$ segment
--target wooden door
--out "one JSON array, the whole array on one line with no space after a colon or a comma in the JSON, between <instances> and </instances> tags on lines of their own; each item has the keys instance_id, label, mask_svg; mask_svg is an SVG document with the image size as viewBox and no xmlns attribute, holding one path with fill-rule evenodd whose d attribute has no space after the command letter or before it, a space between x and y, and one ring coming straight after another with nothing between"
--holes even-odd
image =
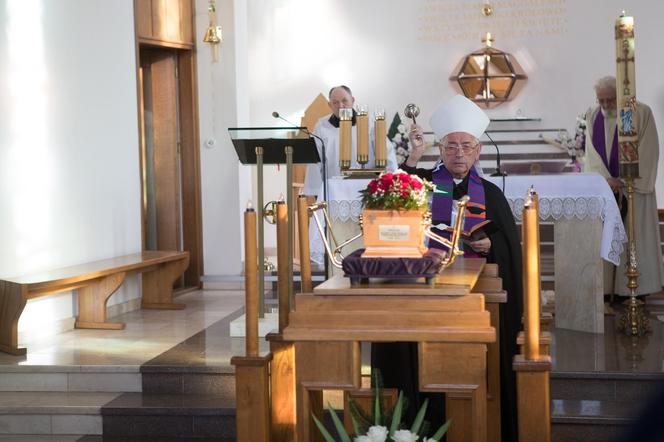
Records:
<instances>
[{"instance_id":1,"label":"wooden door","mask_svg":"<svg viewBox=\"0 0 664 442\"><path fill-rule=\"evenodd\" d=\"M178 107L177 54L176 50L157 48L142 48L140 54L142 97L142 163L144 226L143 230L145 250L183 250L182 235L180 137Z\"/></svg>"}]
</instances>

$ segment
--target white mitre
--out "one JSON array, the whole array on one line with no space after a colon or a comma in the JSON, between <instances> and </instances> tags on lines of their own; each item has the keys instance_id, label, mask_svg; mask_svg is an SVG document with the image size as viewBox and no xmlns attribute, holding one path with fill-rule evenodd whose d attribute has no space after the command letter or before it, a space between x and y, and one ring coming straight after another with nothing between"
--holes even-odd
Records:
<instances>
[{"instance_id":1,"label":"white mitre","mask_svg":"<svg viewBox=\"0 0 664 442\"><path fill-rule=\"evenodd\" d=\"M470 100L461 95L457 95L452 98L438 107L434 112L430 119L430 125L438 139L454 132L463 132L468 133L479 139L489 125L490 120L483 110Z\"/></svg>"}]
</instances>

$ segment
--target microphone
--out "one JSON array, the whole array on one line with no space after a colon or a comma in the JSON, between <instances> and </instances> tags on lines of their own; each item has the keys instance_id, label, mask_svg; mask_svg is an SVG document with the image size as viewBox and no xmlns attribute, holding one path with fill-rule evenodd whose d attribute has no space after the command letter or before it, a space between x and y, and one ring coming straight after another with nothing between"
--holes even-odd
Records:
<instances>
[{"instance_id":1,"label":"microphone","mask_svg":"<svg viewBox=\"0 0 664 442\"><path fill-rule=\"evenodd\" d=\"M272 116L277 119L279 119L287 123L294 128L298 128L310 136L315 138L321 142L322 152L321 159L322 171L321 176L323 184L323 200L327 202L327 178L326 155L326 149L324 140L321 137L310 131L305 127L301 127L286 119L280 115L277 111L273 111Z\"/></svg>"},{"instance_id":2,"label":"microphone","mask_svg":"<svg viewBox=\"0 0 664 442\"><path fill-rule=\"evenodd\" d=\"M272 113L272 117L279 119L287 123L294 128L296 128L300 129L308 135L317 139L324 145L324 143L323 139L319 136L311 132L305 127L301 127L286 119L280 115L277 111L273 111Z\"/></svg>"},{"instance_id":3,"label":"microphone","mask_svg":"<svg viewBox=\"0 0 664 442\"><path fill-rule=\"evenodd\" d=\"M498 146L488 133L488 131L483 132L491 142L495 148L497 153L496 160L496 171L489 176L495 177L498 176L507 176L507 174L501 171L501 159L500 152Z\"/></svg>"},{"instance_id":4,"label":"microphone","mask_svg":"<svg viewBox=\"0 0 664 442\"><path fill-rule=\"evenodd\" d=\"M277 119L279 119L287 123L294 128L298 128L310 136L315 138L321 142L321 178L323 186L323 201L328 202L327 174L326 151L325 142L321 137L311 132L305 127L301 127L282 117L277 111L273 111L272 116ZM324 271L326 279L329 276L328 259L324 258ZM326 237L327 235L327 222L324 227Z\"/></svg>"}]
</instances>

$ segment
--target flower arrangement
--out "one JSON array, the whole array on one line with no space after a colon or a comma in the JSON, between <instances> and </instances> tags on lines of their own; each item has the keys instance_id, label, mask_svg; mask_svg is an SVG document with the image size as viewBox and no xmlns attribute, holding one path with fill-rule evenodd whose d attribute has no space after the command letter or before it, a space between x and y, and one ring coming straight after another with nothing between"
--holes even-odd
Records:
<instances>
[{"instance_id":1,"label":"flower arrangement","mask_svg":"<svg viewBox=\"0 0 664 442\"><path fill-rule=\"evenodd\" d=\"M421 406L412 425L409 430L402 428L401 417L404 406L403 392L400 392L397 402L391 413L391 422L389 430L384 424L389 414L382 411L382 404L380 388L374 388L374 409L373 424L366 429L359 423L357 419L366 419L358 409L356 404L351 400L351 417L355 433L354 442L386 442L388 439L395 442L416 442L420 440L419 432L427 433L428 423L423 419L428 405L428 398ZM343 424L328 402L328 409L341 442L351 442L351 437L346 431ZM432 437L424 437L421 442L439 442L450 426L452 420L447 420L435 433ZM316 425L323 436L326 442L337 442L321 422L312 414Z\"/></svg>"},{"instance_id":2,"label":"flower arrangement","mask_svg":"<svg viewBox=\"0 0 664 442\"><path fill-rule=\"evenodd\" d=\"M397 112L395 114L387 134L388 138L394 145L395 153L398 165L403 164L409 155L410 151L409 139L406 130L406 128Z\"/></svg>"},{"instance_id":3,"label":"flower arrangement","mask_svg":"<svg viewBox=\"0 0 664 442\"><path fill-rule=\"evenodd\" d=\"M422 179L415 175L411 175L399 169L394 172L382 172L379 177L369 182L366 188L360 192L363 207L369 209L395 210L406 209L406 210L424 208L428 207L428 195L434 188L432 183Z\"/></svg>"}]
</instances>

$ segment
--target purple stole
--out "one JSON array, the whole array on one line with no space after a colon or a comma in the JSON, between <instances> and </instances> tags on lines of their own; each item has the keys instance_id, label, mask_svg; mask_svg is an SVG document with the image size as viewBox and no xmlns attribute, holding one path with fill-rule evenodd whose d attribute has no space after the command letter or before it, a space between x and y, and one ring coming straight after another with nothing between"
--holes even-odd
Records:
<instances>
[{"instance_id":1,"label":"purple stole","mask_svg":"<svg viewBox=\"0 0 664 442\"><path fill-rule=\"evenodd\" d=\"M441 222L450 225L452 211L453 197L453 186L454 184L453 177L441 162L432 172L432 178L435 188L432 199L431 210L433 223L436 224ZM481 180L474 165L469 172L468 183L468 195L470 199L466 208L463 230L468 231L475 225L486 219L486 212L484 188ZM469 247L464 252L464 257L477 257L481 256ZM449 239L452 234L433 228L434 232ZM436 241L430 241L429 246L435 248L443 248L444 246Z\"/></svg>"},{"instance_id":2,"label":"purple stole","mask_svg":"<svg viewBox=\"0 0 664 442\"><path fill-rule=\"evenodd\" d=\"M619 172L618 145L617 126L613 139L611 155L610 159L608 158L607 153L605 135L604 117L600 109L593 123L593 130L592 139L593 145L597 152L600 156L605 166L612 177L619 177Z\"/></svg>"}]
</instances>

